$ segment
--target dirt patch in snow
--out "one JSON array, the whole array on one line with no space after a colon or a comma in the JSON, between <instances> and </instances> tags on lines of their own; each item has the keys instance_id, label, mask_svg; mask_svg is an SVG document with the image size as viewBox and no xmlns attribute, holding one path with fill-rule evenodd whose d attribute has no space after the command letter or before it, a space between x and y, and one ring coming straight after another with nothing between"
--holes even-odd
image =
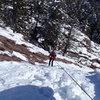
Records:
<instances>
[{"instance_id":1,"label":"dirt patch in snow","mask_svg":"<svg viewBox=\"0 0 100 100\"><path fill-rule=\"evenodd\" d=\"M5 61L3 60L10 61L20 61L18 62L23 61L21 59L15 56L13 56L11 57L6 54L0 54L0 61Z\"/></svg>"},{"instance_id":2,"label":"dirt patch in snow","mask_svg":"<svg viewBox=\"0 0 100 100\"><path fill-rule=\"evenodd\" d=\"M0 53L0 61L6 61L4 60L9 61L20 61L18 62L23 61L25 60L21 59L22 58L12 54L14 53L12 52L16 52L20 54L20 55L24 55L25 58L26 56L27 62L28 62L32 64L35 64L35 62L41 63L45 63L43 64L47 63L44 61L49 59L49 55L47 56L39 52L40 53L34 53L30 52L27 46L23 44L21 45L16 44L15 41L9 39L5 37L0 35L0 51L4 52L7 51L12 55L9 56L8 54L4 54ZM70 61L64 59L56 58L56 61L60 61L68 64L74 64L80 67L81 67L78 63L74 63ZM74 53L73 55L73 53L69 53L70 56L79 57L79 55ZM95 68L97 67L92 66L91 68Z\"/></svg>"},{"instance_id":3,"label":"dirt patch in snow","mask_svg":"<svg viewBox=\"0 0 100 100\"><path fill-rule=\"evenodd\" d=\"M11 53L12 55L13 51L24 55L28 60L28 62L33 63L31 64L35 64L35 62L41 63L45 63L46 62L44 61L49 59L49 55L47 56L41 53L33 53L29 51L27 46L23 44L21 45L16 44L14 41L7 38L3 36L0 36L0 42L3 44L0 44L0 50L3 51L7 51ZM0 61L5 61L3 60L12 61L24 61L22 59L15 56L10 56L6 54L0 54ZM56 61L62 61L62 62L71 64L73 62L68 61L64 59L56 58Z\"/></svg>"},{"instance_id":4,"label":"dirt patch in snow","mask_svg":"<svg viewBox=\"0 0 100 100\"><path fill-rule=\"evenodd\" d=\"M27 49L28 47L22 44L23 45L19 45L14 42L14 41L7 38L3 36L0 36L0 43L1 41L0 47L0 51L7 51L11 53L12 55L13 51L16 52L17 52L25 56L28 60L28 62L32 63L32 64L36 63L34 62L45 63L43 59L42 61L41 56L44 60L45 57L45 59L48 58L43 56L43 55L37 53L33 53L31 52ZM14 56L10 56L6 54L0 54L0 61L5 61L3 60L11 61L9 60L18 61L24 61L22 59Z\"/></svg>"}]
</instances>

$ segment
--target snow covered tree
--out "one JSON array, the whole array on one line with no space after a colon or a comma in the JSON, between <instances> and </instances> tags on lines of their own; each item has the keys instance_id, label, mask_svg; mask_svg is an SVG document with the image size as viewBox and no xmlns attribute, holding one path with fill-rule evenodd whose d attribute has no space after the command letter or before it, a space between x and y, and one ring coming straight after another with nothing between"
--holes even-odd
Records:
<instances>
[{"instance_id":1,"label":"snow covered tree","mask_svg":"<svg viewBox=\"0 0 100 100\"><path fill-rule=\"evenodd\" d=\"M48 47L49 45L54 48L55 48L57 45L59 49L60 47L61 42L63 45L63 53L64 55L67 51L68 46L69 48L71 37L72 39L71 30L72 32L73 28L77 28L79 29L86 34L93 40L99 43L100 41L100 28L99 30L100 24L100 19L99 10L100 8L98 2L100 1L90 0L20 0L0 0L0 19L3 20L6 26L10 26L12 30L18 32L22 33L33 43L37 44L37 43L42 47L46 49L48 49ZM68 31L68 34L66 36L66 32L64 33L63 34L61 29L64 25L68 25L70 26L67 31ZM63 44L60 40L59 37L61 37L63 42ZM63 36L65 36L65 38L63 41ZM97 5L96 7L94 6Z\"/></svg>"},{"instance_id":2,"label":"snow covered tree","mask_svg":"<svg viewBox=\"0 0 100 100\"><path fill-rule=\"evenodd\" d=\"M36 21L35 26L33 30L33 33L31 34L34 40L35 38L37 41L41 39L42 40L44 41L40 41L40 45L44 47L46 50L49 44L50 45L53 47L55 47L57 43L57 39L59 34L60 34L60 24L61 26L63 16L60 10L62 9L62 5L61 4L63 3L59 2L61 1L57 2L53 0L35 0L34 5L32 5L33 11L32 10L32 15L35 20Z\"/></svg>"},{"instance_id":3,"label":"snow covered tree","mask_svg":"<svg viewBox=\"0 0 100 100\"><path fill-rule=\"evenodd\" d=\"M90 23L91 29L91 33L90 31L91 35L90 33L91 37L91 39L95 42L99 43L100 45L100 1L98 0L89 0L89 1L91 5L94 10L94 14L95 13L93 17L92 15L91 25Z\"/></svg>"}]
</instances>

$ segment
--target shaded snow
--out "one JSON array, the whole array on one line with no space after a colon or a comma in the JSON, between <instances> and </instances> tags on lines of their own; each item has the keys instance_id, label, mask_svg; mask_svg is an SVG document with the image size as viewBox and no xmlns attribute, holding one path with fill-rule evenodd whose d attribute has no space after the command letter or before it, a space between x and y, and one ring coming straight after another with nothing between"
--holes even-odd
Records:
<instances>
[{"instance_id":1,"label":"shaded snow","mask_svg":"<svg viewBox=\"0 0 100 100\"><path fill-rule=\"evenodd\" d=\"M0 92L0 99L3 100L42 100L40 99L45 100L55 100L55 98L53 96L53 90L51 88L47 87L41 87L41 88L37 86L31 85L28 85L24 86L19 86L6 90L2 92Z\"/></svg>"}]
</instances>

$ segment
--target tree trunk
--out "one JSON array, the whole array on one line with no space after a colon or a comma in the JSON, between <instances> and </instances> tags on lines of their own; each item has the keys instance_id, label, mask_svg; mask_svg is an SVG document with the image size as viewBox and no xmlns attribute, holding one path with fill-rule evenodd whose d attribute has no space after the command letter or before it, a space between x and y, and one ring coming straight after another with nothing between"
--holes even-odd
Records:
<instances>
[{"instance_id":1,"label":"tree trunk","mask_svg":"<svg viewBox=\"0 0 100 100\"><path fill-rule=\"evenodd\" d=\"M71 26L70 31L68 35L68 39L67 39L65 47L63 53L63 57L67 51L67 50L70 45L70 40L73 28L73 26Z\"/></svg>"}]
</instances>

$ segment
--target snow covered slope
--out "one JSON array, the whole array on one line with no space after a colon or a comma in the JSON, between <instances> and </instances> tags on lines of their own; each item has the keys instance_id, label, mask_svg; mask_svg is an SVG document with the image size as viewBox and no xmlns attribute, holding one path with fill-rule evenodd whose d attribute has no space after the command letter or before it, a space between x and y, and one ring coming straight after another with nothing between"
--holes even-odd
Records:
<instances>
[{"instance_id":1,"label":"snow covered slope","mask_svg":"<svg viewBox=\"0 0 100 100\"><path fill-rule=\"evenodd\" d=\"M4 61L0 63L0 100L39 100L43 99L41 100L54 100L53 97L53 93L56 100L90 100L89 98L70 78L63 70L56 66L54 67L50 67L43 65L44 66L36 65L32 65L28 63L22 62L17 62L9 61L11 62ZM61 63L61 65L66 66L66 69L77 81L93 98L94 96L94 85L91 83L90 83L89 79L86 78L87 75L89 75L88 71L93 71L90 69L84 69L84 71L81 69L73 65L68 65ZM37 86L40 88L47 88L47 90L45 90L40 94L39 90L37 94L33 94L33 93L38 90L34 90L34 88L30 87L28 90L31 95L27 93L27 89L26 91L23 87L22 90L17 90L17 87L22 87L22 86L26 87L29 85L33 86ZM25 95L31 96L30 99L23 99L27 96ZM49 90L48 91L48 86L51 89ZM37 95L37 99L35 99L36 97L36 95ZM13 90L12 89L12 88L16 88ZM13 96L12 94L12 90L13 92ZM39 95L40 97L39 99L38 97ZM44 96L42 97L41 95L42 95ZM35 95L35 97L33 96ZM22 94L19 94L20 93ZM16 97L17 96L19 97ZM17 98L19 99L16 99Z\"/></svg>"},{"instance_id":2,"label":"snow covered slope","mask_svg":"<svg viewBox=\"0 0 100 100\"><path fill-rule=\"evenodd\" d=\"M27 42L23 39L23 35L17 33L13 33L9 28L6 29L0 28L0 77L0 100L91 100L73 80L68 75L65 71L67 71L78 83L93 99L95 96L95 89L94 84L86 77L92 75L89 73L94 71L94 69L89 68L87 65L83 64L83 60L82 59L82 64L77 62L77 60L74 56L70 55L67 56L69 57L64 57L60 55L57 55L56 63L55 61L54 63L54 67L48 66L48 52ZM90 59L95 56L98 60L97 52L96 49L99 49L100 46L98 44L98 48L94 48L94 52ZM81 57L85 56L85 54L87 54L84 49L80 50L80 51L84 50L84 54L81 53ZM99 67L99 64L95 64L97 66ZM89 56L92 54L88 54Z\"/></svg>"},{"instance_id":3,"label":"snow covered slope","mask_svg":"<svg viewBox=\"0 0 100 100\"><path fill-rule=\"evenodd\" d=\"M71 52L77 56L77 58L76 58L78 63L80 63L82 65L87 66L92 68L96 68L99 67L100 69L100 45L93 42L84 34L79 31L75 29L74 28L74 33L73 31L74 36L72 42L73 45L71 49L70 48L70 52Z\"/></svg>"}]
</instances>

